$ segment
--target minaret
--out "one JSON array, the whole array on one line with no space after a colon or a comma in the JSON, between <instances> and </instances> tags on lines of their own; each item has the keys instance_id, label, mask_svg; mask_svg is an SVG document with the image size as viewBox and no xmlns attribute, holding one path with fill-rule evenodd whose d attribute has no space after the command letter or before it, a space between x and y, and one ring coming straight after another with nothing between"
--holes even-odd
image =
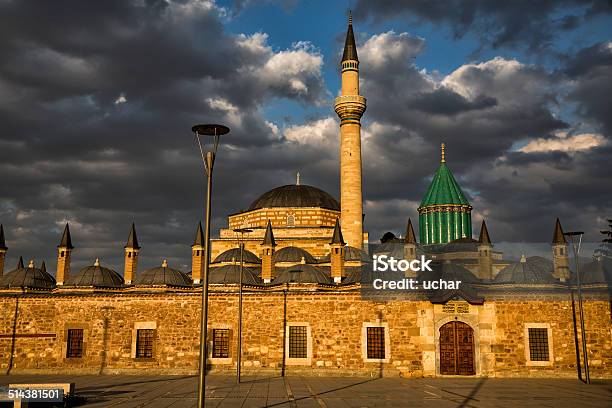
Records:
<instances>
[{"instance_id":1,"label":"minaret","mask_svg":"<svg viewBox=\"0 0 612 408\"><path fill-rule=\"evenodd\" d=\"M273 233L271 221L269 219L268 222L264 238L261 244L262 252L261 251L262 268L261 277L264 283L270 283L274 277L274 262L273 260L276 244Z\"/></svg>"},{"instance_id":2,"label":"minaret","mask_svg":"<svg viewBox=\"0 0 612 408\"><path fill-rule=\"evenodd\" d=\"M570 272L569 269L569 258L568 247L559 218L557 218L553 235L552 244L554 269L553 270L553 276L563 282L569 279Z\"/></svg>"},{"instance_id":3,"label":"minaret","mask_svg":"<svg viewBox=\"0 0 612 408\"><path fill-rule=\"evenodd\" d=\"M344 274L345 247L346 243L344 241L340 225L340 220L336 218L336 222L330 246L331 252L330 256L331 266L331 276L335 284L338 284L342 282L342 278Z\"/></svg>"},{"instance_id":4,"label":"minaret","mask_svg":"<svg viewBox=\"0 0 612 408\"><path fill-rule=\"evenodd\" d=\"M359 94L359 64L352 24L352 17L349 12L349 23L341 65L342 74L342 84L341 95L335 99L335 111L340 119L340 181L341 223L343 235L349 246L361 249L363 245L363 215L362 192L361 133L361 125L360 120L366 109L366 99Z\"/></svg>"},{"instance_id":5,"label":"minaret","mask_svg":"<svg viewBox=\"0 0 612 408\"><path fill-rule=\"evenodd\" d=\"M492 245L486 224L483 218L477 247L479 259L479 279L493 279L492 249L493 245Z\"/></svg>"},{"instance_id":6,"label":"minaret","mask_svg":"<svg viewBox=\"0 0 612 408\"><path fill-rule=\"evenodd\" d=\"M137 270L138 262L138 256L140 248L138 242L134 223L133 222L126 246L124 247L125 251L124 278L124 282L127 284L131 284L135 276Z\"/></svg>"},{"instance_id":7,"label":"minaret","mask_svg":"<svg viewBox=\"0 0 612 408\"><path fill-rule=\"evenodd\" d=\"M3 226L4 225L0 224L0 278L3 274L4 266L5 262L5 258L8 248L5 243L5 240Z\"/></svg>"},{"instance_id":8,"label":"minaret","mask_svg":"<svg viewBox=\"0 0 612 408\"><path fill-rule=\"evenodd\" d=\"M192 246L192 277L194 284L198 284L201 282L203 265L205 257L204 256L204 237L201 222L198 225L194 242Z\"/></svg>"},{"instance_id":9,"label":"minaret","mask_svg":"<svg viewBox=\"0 0 612 408\"><path fill-rule=\"evenodd\" d=\"M61 241L57 248L58 248L56 280L56 285L62 285L68 280L70 272L71 258L71 253L74 248L71 241L71 237L68 222L65 227Z\"/></svg>"},{"instance_id":10,"label":"minaret","mask_svg":"<svg viewBox=\"0 0 612 408\"><path fill-rule=\"evenodd\" d=\"M404 244L404 260L411 262L417 258L416 250L417 242L411 219L409 218L408 220L405 239ZM409 278L412 277L416 277L416 273L410 269L405 270L405 277Z\"/></svg>"}]
</instances>

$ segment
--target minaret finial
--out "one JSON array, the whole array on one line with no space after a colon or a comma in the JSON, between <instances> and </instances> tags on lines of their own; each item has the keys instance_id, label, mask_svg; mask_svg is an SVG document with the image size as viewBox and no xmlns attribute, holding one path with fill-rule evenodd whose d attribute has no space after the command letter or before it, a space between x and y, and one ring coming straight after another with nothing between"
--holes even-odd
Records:
<instances>
[{"instance_id":1,"label":"minaret finial","mask_svg":"<svg viewBox=\"0 0 612 408\"><path fill-rule=\"evenodd\" d=\"M446 162L445 157L445 143L441 143L441 163L445 163Z\"/></svg>"},{"instance_id":2,"label":"minaret finial","mask_svg":"<svg viewBox=\"0 0 612 408\"><path fill-rule=\"evenodd\" d=\"M298 171L296 175L296 185L300 185L300 172Z\"/></svg>"},{"instance_id":3,"label":"minaret finial","mask_svg":"<svg viewBox=\"0 0 612 408\"><path fill-rule=\"evenodd\" d=\"M352 25L352 12L349 8L348 24L351 25Z\"/></svg>"},{"instance_id":4,"label":"minaret finial","mask_svg":"<svg viewBox=\"0 0 612 408\"><path fill-rule=\"evenodd\" d=\"M100 263L99 258L96 258L94 264L95 267L99 267L100 265Z\"/></svg>"}]
</instances>

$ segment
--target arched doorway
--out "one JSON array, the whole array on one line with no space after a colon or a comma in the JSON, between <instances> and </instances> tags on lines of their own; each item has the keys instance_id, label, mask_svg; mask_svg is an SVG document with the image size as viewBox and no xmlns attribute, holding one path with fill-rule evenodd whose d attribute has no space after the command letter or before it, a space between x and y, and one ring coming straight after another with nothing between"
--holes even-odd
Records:
<instances>
[{"instance_id":1,"label":"arched doorway","mask_svg":"<svg viewBox=\"0 0 612 408\"><path fill-rule=\"evenodd\" d=\"M468 325L462 322L453 321L443 325L440 329L440 374L445 375L475 375L474 362L474 342L473 329Z\"/></svg>"}]
</instances>

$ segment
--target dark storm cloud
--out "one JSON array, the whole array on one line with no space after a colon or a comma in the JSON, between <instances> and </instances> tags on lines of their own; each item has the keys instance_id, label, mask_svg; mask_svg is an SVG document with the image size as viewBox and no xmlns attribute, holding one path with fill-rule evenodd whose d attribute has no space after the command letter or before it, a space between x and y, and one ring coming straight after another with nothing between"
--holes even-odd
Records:
<instances>
[{"instance_id":1,"label":"dark storm cloud","mask_svg":"<svg viewBox=\"0 0 612 408\"><path fill-rule=\"evenodd\" d=\"M328 97L320 73L322 58L309 44L299 44L287 50L272 50L265 34L232 36L223 30L225 10L208 1L144 2L111 1L87 4L76 1L41 3L26 1L0 3L0 121L4 125L0 134L0 172L4 175L0 191L0 222L4 223L9 247L9 264L21 254L28 258L45 259L53 271L54 250L66 221L72 225L77 267L98 257L120 270L122 249L131 221L135 219L143 248L143 266L158 264L165 255L185 269L196 223L202 216L202 167L190 126L201 121L220 121L232 127L232 132L220 149L214 218L215 229L226 223L224 216L245 206L260 192L262 179L272 186L290 181L288 171L308 159L312 164L319 160L315 154L305 155L282 151L286 161L271 157L283 141L273 126L265 121L260 110L271 98L287 98L309 106ZM260 160L278 165L278 172L248 171L244 169L262 167ZM299 58L303 63L297 66L291 62Z\"/></svg>"},{"instance_id":2,"label":"dark storm cloud","mask_svg":"<svg viewBox=\"0 0 612 408\"><path fill-rule=\"evenodd\" d=\"M392 19L402 16L407 17L412 25L427 23L448 25L454 37L460 38L470 32L475 34L480 38L481 46L496 48L505 46L527 48L533 51L540 51L549 47L558 35L564 31L574 29L580 24L586 23L595 16L612 13L612 6L609 1L589 0L550 0L536 1L524 0L502 1L478 0L419 0L415 1L393 0L380 1L358 0L355 6L354 16L359 19L371 18L377 21Z\"/></svg>"}]
</instances>

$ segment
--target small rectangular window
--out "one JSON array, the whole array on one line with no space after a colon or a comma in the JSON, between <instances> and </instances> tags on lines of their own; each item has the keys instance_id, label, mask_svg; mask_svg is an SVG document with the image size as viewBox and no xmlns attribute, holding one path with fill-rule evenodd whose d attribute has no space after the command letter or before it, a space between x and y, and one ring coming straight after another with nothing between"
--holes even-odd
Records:
<instances>
[{"instance_id":1,"label":"small rectangular window","mask_svg":"<svg viewBox=\"0 0 612 408\"><path fill-rule=\"evenodd\" d=\"M136 358L153 358L153 352L154 330L152 329L137 329L136 350Z\"/></svg>"},{"instance_id":2,"label":"small rectangular window","mask_svg":"<svg viewBox=\"0 0 612 408\"><path fill-rule=\"evenodd\" d=\"M307 326L289 326L289 358L307 358Z\"/></svg>"},{"instance_id":3,"label":"small rectangular window","mask_svg":"<svg viewBox=\"0 0 612 408\"><path fill-rule=\"evenodd\" d=\"M385 327L367 327L367 359L385 359Z\"/></svg>"},{"instance_id":4,"label":"small rectangular window","mask_svg":"<svg viewBox=\"0 0 612 408\"><path fill-rule=\"evenodd\" d=\"M79 358L83 357L83 329L68 329L67 334L67 349L66 358Z\"/></svg>"},{"instance_id":5,"label":"small rectangular window","mask_svg":"<svg viewBox=\"0 0 612 408\"><path fill-rule=\"evenodd\" d=\"M529 339L529 343L530 361L549 361L549 351L548 336L548 332L547 328L528 328Z\"/></svg>"},{"instance_id":6,"label":"small rectangular window","mask_svg":"<svg viewBox=\"0 0 612 408\"><path fill-rule=\"evenodd\" d=\"M213 329L213 343L212 358L229 358L229 329Z\"/></svg>"}]
</instances>

